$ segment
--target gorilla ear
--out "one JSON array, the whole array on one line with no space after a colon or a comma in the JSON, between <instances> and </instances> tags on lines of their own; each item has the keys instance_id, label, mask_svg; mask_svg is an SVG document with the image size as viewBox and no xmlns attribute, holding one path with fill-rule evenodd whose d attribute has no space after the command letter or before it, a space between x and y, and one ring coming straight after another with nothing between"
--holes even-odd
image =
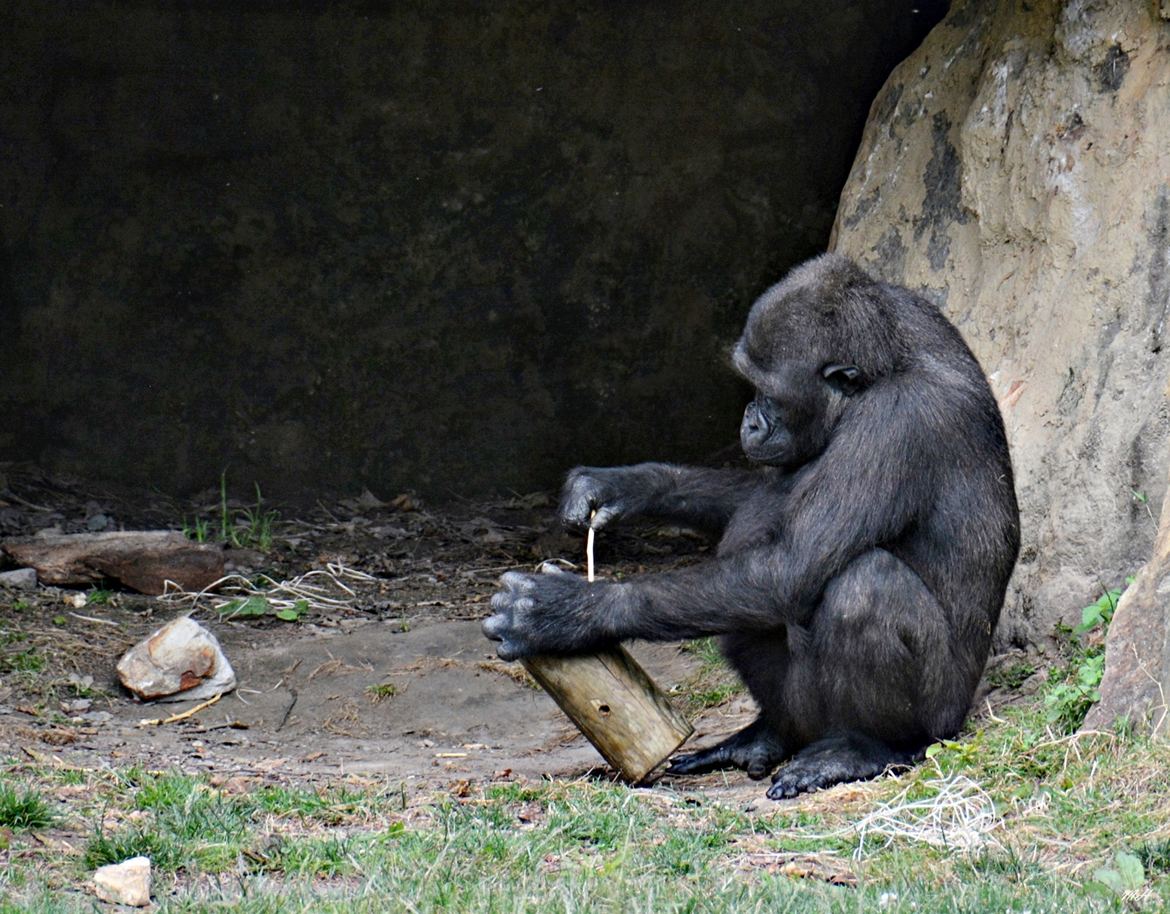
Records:
<instances>
[{"instance_id":1,"label":"gorilla ear","mask_svg":"<svg viewBox=\"0 0 1170 914\"><path fill-rule=\"evenodd\" d=\"M860 369L852 365L831 364L822 369L822 377L834 388L847 396L855 393L863 387L864 377Z\"/></svg>"}]
</instances>

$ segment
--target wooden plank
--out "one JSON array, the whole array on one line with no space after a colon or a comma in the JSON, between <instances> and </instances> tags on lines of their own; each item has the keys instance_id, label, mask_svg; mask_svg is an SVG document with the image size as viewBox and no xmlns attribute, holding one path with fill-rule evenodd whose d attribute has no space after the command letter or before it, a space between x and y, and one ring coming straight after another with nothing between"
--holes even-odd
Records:
<instances>
[{"instance_id":1,"label":"wooden plank","mask_svg":"<svg viewBox=\"0 0 1170 914\"><path fill-rule=\"evenodd\" d=\"M628 652L620 646L594 655L533 657L522 661L523 665L608 762L628 780L635 783L642 781L693 733L692 727Z\"/></svg>"}]
</instances>

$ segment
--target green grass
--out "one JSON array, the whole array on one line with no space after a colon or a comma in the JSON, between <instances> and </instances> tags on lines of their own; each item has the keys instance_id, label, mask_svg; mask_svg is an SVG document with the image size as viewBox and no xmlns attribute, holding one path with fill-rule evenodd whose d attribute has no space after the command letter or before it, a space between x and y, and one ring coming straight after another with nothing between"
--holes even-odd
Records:
<instances>
[{"instance_id":1,"label":"green grass","mask_svg":"<svg viewBox=\"0 0 1170 914\"><path fill-rule=\"evenodd\" d=\"M368 685L364 691L371 702L375 703L379 703L396 695L399 690L395 684L387 682Z\"/></svg>"},{"instance_id":2,"label":"green grass","mask_svg":"<svg viewBox=\"0 0 1170 914\"><path fill-rule=\"evenodd\" d=\"M0 655L0 672L6 672L32 674L39 673L45 669L46 663L45 658L36 652L35 648L30 648L25 650L4 655Z\"/></svg>"},{"instance_id":3,"label":"green grass","mask_svg":"<svg viewBox=\"0 0 1170 914\"><path fill-rule=\"evenodd\" d=\"M217 519L197 518L183 524L183 532L189 538L199 542L219 541L231 547L255 549L266 553L272 548L274 528L279 516L278 512L264 509L262 495L258 484L254 484L256 500L253 506L234 511L229 505L225 472L221 474L219 512Z\"/></svg>"},{"instance_id":4,"label":"green grass","mask_svg":"<svg viewBox=\"0 0 1170 914\"><path fill-rule=\"evenodd\" d=\"M0 827L20 831L46 828L53 823L56 817L50 805L40 793L34 790L20 790L12 784L0 783Z\"/></svg>"},{"instance_id":5,"label":"green grass","mask_svg":"<svg viewBox=\"0 0 1170 914\"><path fill-rule=\"evenodd\" d=\"M698 659L700 666L698 671L680 690L685 700L687 713L692 716L706 709L723 704L745 691L743 684L726 663L715 638L702 638L683 644L683 650Z\"/></svg>"},{"instance_id":6,"label":"green grass","mask_svg":"<svg viewBox=\"0 0 1170 914\"><path fill-rule=\"evenodd\" d=\"M735 774L726 783L746 788L733 794L678 785L637 790L597 780L474 782L456 795L403 783L341 777L320 785L133 768L111 771L0 765L0 798L31 795L59 814L50 823L57 840L44 842L10 822L0 822L0 912L91 912L93 900L75 891L94 866L143 853L155 860L158 912L436 912L841 912L1004 912L1157 911L1170 903L1170 745L1121 734L1064 735L1050 724L1042 701L975 722L960 739L945 742L911 773L744 811L744 799L765 789ZM995 827L971 850L927 844L925 830L891 837L867 831L864 856L856 857L865 816L901 798L945 811L944 786L958 776L971 780L992 801Z\"/></svg>"}]
</instances>

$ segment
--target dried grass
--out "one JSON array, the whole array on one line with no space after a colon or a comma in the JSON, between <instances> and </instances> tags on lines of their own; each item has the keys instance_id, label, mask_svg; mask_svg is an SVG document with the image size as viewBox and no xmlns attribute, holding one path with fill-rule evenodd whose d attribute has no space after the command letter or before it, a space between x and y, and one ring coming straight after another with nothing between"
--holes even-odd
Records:
<instances>
[{"instance_id":1,"label":"dried grass","mask_svg":"<svg viewBox=\"0 0 1170 914\"><path fill-rule=\"evenodd\" d=\"M850 830L858 835L858 845L854 855L858 860L900 839L968 852L982 849L991 844L999 844L990 834L1004 825L990 796L976 781L963 775L953 774L921 782L912 782L890 801L879 806L856 822ZM923 789L932 790L932 795L918 799L909 799L910 792Z\"/></svg>"},{"instance_id":2,"label":"dried grass","mask_svg":"<svg viewBox=\"0 0 1170 914\"><path fill-rule=\"evenodd\" d=\"M315 569L287 580L279 581L263 574L250 578L237 574L224 576L200 591L186 591L168 581L166 592L158 598L163 601L180 604L187 603L191 605L190 616L203 609L203 600L216 612L241 598L257 597L265 600L275 610L305 608L319 612L327 612L352 607L359 595L346 582L373 584L377 582L377 577L349 567L339 562L331 562L323 569ZM229 595L231 599L217 599Z\"/></svg>"}]
</instances>

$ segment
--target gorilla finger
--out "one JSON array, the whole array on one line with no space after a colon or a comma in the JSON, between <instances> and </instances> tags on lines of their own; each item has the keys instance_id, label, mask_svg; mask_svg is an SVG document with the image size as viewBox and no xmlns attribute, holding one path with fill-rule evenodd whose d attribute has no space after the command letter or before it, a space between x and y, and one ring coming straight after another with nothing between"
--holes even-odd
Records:
<instances>
[{"instance_id":1,"label":"gorilla finger","mask_svg":"<svg viewBox=\"0 0 1170 914\"><path fill-rule=\"evenodd\" d=\"M800 791L785 781L777 781L768 789L766 795L769 799L776 800L789 799L798 795Z\"/></svg>"},{"instance_id":2,"label":"gorilla finger","mask_svg":"<svg viewBox=\"0 0 1170 914\"><path fill-rule=\"evenodd\" d=\"M503 614L496 614L490 616L481 623L481 630L485 637L494 641L503 641L511 626L509 618Z\"/></svg>"},{"instance_id":3,"label":"gorilla finger","mask_svg":"<svg viewBox=\"0 0 1170 914\"><path fill-rule=\"evenodd\" d=\"M726 767L727 763L721 752L713 748L676 757L670 761L665 773L681 775L694 775L707 773Z\"/></svg>"},{"instance_id":4,"label":"gorilla finger","mask_svg":"<svg viewBox=\"0 0 1170 914\"><path fill-rule=\"evenodd\" d=\"M621 513L620 505L608 504L597 509L596 512L589 521L589 525L593 530L598 530L620 517Z\"/></svg>"},{"instance_id":5,"label":"gorilla finger","mask_svg":"<svg viewBox=\"0 0 1170 914\"><path fill-rule=\"evenodd\" d=\"M583 494L573 493L562 502L559 511L559 516L562 523L569 527L576 528L581 528L588 525L592 506L590 499Z\"/></svg>"},{"instance_id":6,"label":"gorilla finger","mask_svg":"<svg viewBox=\"0 0 1170 914\"><path fill-rule=\"evenodd\" d=\"M569 573L558 564L550 561L545 561L540 567L541 574L553 576L559 575L563 576Z\"/></svg>"},{"instance_id":7,"label":"gorilla finger","mask_svg":"<svg viewBox=\"0 0 1170 914\"><path fill-rule=\"evenodd\" d=\"M516 642L509 640L503 640L497 646L497 656L502 660L508 662L519 659L524 653Z\"/></svg>"},{"instance_id":8,"label":"gorilla finger","mask_svg":"<svg viewBox=\"0 0 1170 914\"><path fill-rule=\"evenodd\" d=\"M502 612L511 609L514 602L515 598L512 594L506 591L500 591L492 595L489 606L496 612Z\"/></svg>"},{"instance_id":9,"label":"gorilla finger","mask_svg":"<svg viewBox=\"0 0 1170 914\"><path fill-rule=\"evenodd\" d=\"M762 780L768 776L772 770L767 761L763 759L753 759L747 765L746 772L749 778L753 780Z\"/></svg>"},{"instance_id":10,"label":"gorilla finger","mask_svg":"<svg viewBox=\"0 0 1170 914\"><path fill-rule=\"evenodd\" d=\"M499 582L505 589L518 591L521 593L527 593L532 591L534 587L529 575L520 572L510 571L500 577Z\"/></svg>"}]
</instances>

